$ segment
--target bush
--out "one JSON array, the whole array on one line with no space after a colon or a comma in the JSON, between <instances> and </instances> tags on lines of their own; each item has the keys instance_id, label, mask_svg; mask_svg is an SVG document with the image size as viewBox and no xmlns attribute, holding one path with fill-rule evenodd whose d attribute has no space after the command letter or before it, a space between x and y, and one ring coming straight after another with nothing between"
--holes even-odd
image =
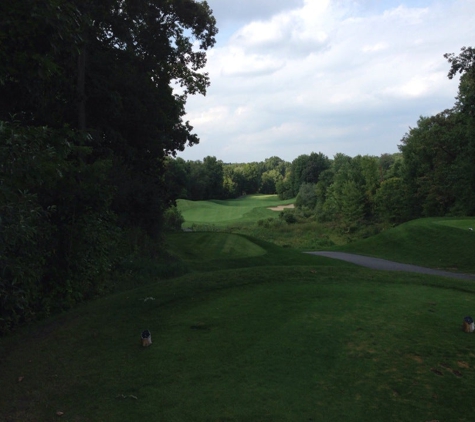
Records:
<instances>
[{"instance_id":1,"label":"bush","mask_svg":"<svg viewBox=\"0 0 475 422\"><path fill-rule=\"evenodd\" d=\"M176 231L181 230L181 227L185 220L183 216L176 206L172 206L165 210L164 215L164 226L165 230L172 231Z\"/></svg>"},{"instance_id":2,"label":"bush","mask_svg":"<svg viewBox=\"0 0 475 422\"><path fill-rule=\"evenodd\" d=\"M88 158L89 149L81 146L84 137L69 130L53 130L42 127L22 127L15 123L0 123L0 335L9 332L17 325L46 315L52 311L67 308L78 301L94 296L105 289L110 271L117 253L115 248L118 230L115 224L115 217L109 210L113 192L107 181L110 163L104 160L93 161Z\"/></svg>"},{"instance_id":3,"label":"bush","mask_svg":"<svg viewBox=\"0 0 475 422\"><path fill-rule=\"evenodd\" d=\"M9 192L7 187L2 182L1 187L2 197L0 203L0 269L1 273L0 282L0 334L8 332L16 325L34 319L38 308L40 284L45 272L45 264L52 251L48 248L48 241L51 237L52 228L47 220L47 216L38 204L36 196L25 191Z\"/></svg>"},{"instance_id":4,"label":"bush","mask_svg":"<svg viewBox=\"0 0 475 422\"><path fill-rule=\"evenodd\" d=\"M266 219L262 219L257 221L257 225L260 227L269 228L275 227L279 225L280 225L280 221L278 219L271 217L270 217Z\"/></svg>"},{"instance_id":5,"label":"bush","mask_svg":"<svg viewBox=\"0 0 475 422\"><path fill-rule=\"evenodd\" d=\"M297 219L295 215L292 211L286 211L288 210L280 212L279 217L284 220L287 224L293 224L297 223Z\"/></svg>"},{"instance_id":6,"label":"bush","mask_svg":"<svg viewBox=\"0 0 475 422\"><path fill-rule=\"evenodd\" d=\"M219 227L213 224L192 224L191 229L193 231L212 232L221 232L226 230L227 229L223 227Z\"/></svg>"}]
</instances>

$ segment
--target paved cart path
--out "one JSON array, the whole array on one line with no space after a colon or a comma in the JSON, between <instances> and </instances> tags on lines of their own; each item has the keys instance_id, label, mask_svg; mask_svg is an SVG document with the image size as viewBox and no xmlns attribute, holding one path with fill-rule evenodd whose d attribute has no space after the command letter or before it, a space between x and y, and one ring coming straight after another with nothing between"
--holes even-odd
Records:
<instances>
[{"instance_id":1,"label":"paved cart path","mask_svg":"<svg viewBox=\"0 0 475 422\"><path fill-rule=\"evenodd\" d=\"M315 252L305 252L309 254L323 256L330 258L342 260L373 269L391 271L401 271L418 273L470 280L475 280L475 274L456 273L434 269L408 264L404 264L383 259L347 253L342 252L322 251Z\"/></svg>"}]
</instances>

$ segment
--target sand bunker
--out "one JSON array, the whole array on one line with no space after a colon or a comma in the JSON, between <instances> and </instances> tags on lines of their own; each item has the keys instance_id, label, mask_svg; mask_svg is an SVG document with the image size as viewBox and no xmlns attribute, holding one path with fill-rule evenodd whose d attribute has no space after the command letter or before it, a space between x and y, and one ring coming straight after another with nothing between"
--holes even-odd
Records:
<instances>
[{"instance_id":1,"label":"sand bunker","mask_svg":"<svg viewBox=\"0 0 475 422\"><path fill-rule=\"evenodd\" d=\"M273 211L281 211L285 209L292 209L294 208L294 204L291 204L287 205L282 205L275 207L269 207L268 209L272 210Z\"/></svg>"}]
</instances>

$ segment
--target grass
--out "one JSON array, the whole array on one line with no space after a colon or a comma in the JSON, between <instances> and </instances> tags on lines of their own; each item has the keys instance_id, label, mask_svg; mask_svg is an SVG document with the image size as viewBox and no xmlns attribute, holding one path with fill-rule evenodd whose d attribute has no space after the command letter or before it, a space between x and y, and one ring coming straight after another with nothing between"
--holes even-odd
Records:
<instances>
[{"instance_id":1,"label":"grass","mask_svg":"<svg viewBox=\"0 0 475 422\"><path fill-rule=\"evenodd\" d=\"M396 261L459 272L475 273L475 233L468 228L475 225L475 218L456 219L436 218L427 218L412 221L391 229L369 238L334 248L341 251L350 252L390 259Z\"/></svg>"},{"instance_id":2,"label":"grass","mask_svg":"<svg viewBox=\"0 0 475 422\"><path fill-rule=\"evenodd\" d=\"M276 216L262 222L264 224L237 224L231 225L228 229L232 232L246 235L273 243L280 246L291 247L300 250L323 250L338 244L343 244L347 242L339 235L331 232L323 225L314 221L302 221L297 224L288 224Z\"/></svg>"},{"instance_id":3,"label":"grass","mask_svg":"<svg viewBox=\"0 0 475 422\"><path fill-rule=\"evenodd\" d=\"M247 421L344 420L348 421L469 420L475 408L469 394L475 378L475 355L472 347L473 337L460 331L461 318L474 307L475 286L470 283L412 275L393 275L354 268L319 266L317 261L314 266L261 267L193 274L123 293L85 305L65 315L37 325L1 342L2 366L0 416L6 421L52 421L57 411L64 412L63 421L124 421L150 419L160 421ZM139 332L145 328L151 329L153 346L144 349L139 344Z\"/></svg>"},{"instance_id":4,"label":"grass","mask_svg":"<svg viewBox=\"0 0 475 422\"><path fill-rule=\"evenodd\" d=\"M183 227L190 227L194 225L212 225L220 227L224 227L230 224L243 223L254 223L258 220L277 216L275 211L268 209L272 207L294 203L294 200L283 201L278 199L277 195L249 195L238 199L228 200L196 201L178 200L177 205L185 220Z\"/></svg>"},{"instance_id":5,"label":"grass","mask_svg":"<svg viewBox=\"0 0 475 422\"><path fill-rule=\"evenodd\" d=\"M278 217L280 213L268 208L295 203L295 199L289 200L280 200L277 195L249 195L238 199L230 200L196 201L178 200L177 205L185 220L183 228L193 228L198 231L225 231L242 234L267 241L280 246L289 246L302 250L327 248L336 244L342 244L347 242L346 238L328 230L324 225L303 218L299 218L299 224L288 224Z\"/></svg>"},{"instance_id":6,"label":"grass","mask_svg":"<svg viewBox=\"0 0 475 422\"><path fill-rule=\"evenodd\" d=\"M189 258L191 260L198 258L217 259L237 259L245 257L251 257L264 255L266 250L254 242L243 237L233 235L226 233L217 233L200 232L196 233L176 233L168 236L168 242L172 251L183 259ZM205 249L202 245L206 245Z\"/></svg>"},{"instance_id":7,"label":"grass","mask_svg":"<svg viewBox=\"0 0 475 422\"><path fill-rule=\"evenodd\" d=\"M242 235L227 233L193 232L189 233L172 233L167 238L167 242L170 252L179 257L189 269L196 271L212 271L224 269L230 270L246 267L301 265L315 265L315 258L292 248L284 248L268 242ZM318 263L335 266L348 265L344 263L326 258L320 257Z\"/></svg>"},{"instance_id":8,"label":"grass","mask_svg":"<svg viewBox=\"0 0 475 422\"><path fill-rule=\"evenodd\" d=\"M134 286L136 274L150 283L81 305L69 312L23 328L14 335L0 339L0 421L137 421L349 421L472 421L475 408L470 392L475 381L475 355L472 335L461 332L462 317L472 314L475 304L474 282L416 274L377 272L332 259L310 255L248 236L228 233L191 232L171 234L166 241L177 262L190 271L187 275L159 281L153 275L132 266L120 277ZM469 271L474 251L473 233L468 230L474 219L425 219L415 221L346 247L350 251L425 265L443 260L443 265ZM142 348L139 334L145 329L152 331L152 347Z\"/></svg>"}]
</instances>

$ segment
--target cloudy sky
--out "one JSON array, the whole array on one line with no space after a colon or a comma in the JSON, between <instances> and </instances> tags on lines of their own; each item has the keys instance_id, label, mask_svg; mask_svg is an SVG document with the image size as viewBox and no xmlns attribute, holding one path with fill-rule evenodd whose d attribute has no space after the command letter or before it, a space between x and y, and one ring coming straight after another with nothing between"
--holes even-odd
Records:
<instances>
[{"instance_id":1,"label":"cloudy sky","mask_svg":"<svg viewBox=\"0 0 475 422\"><path fill-rule=\"evenodd\" d=\"M186 160L200 160L209 155L228 163L261 161L274 155L290 162L300 155L321 152L331 158L339 152L352 156L360 154L378 155L397 152L401 139L410 127L414 127L419 117L432 115L453 106L458 87L458 79L448 80L449 65L443 53L459 53L462 46L475 47L475 0L207 0L216 17L219 30L216 46L209 52L206 70L210 74L211 85L206 96L195 96L188 99L186 117L200 138L200 144L187 149L178 155Z\"/></svg>"}]
</instances>

